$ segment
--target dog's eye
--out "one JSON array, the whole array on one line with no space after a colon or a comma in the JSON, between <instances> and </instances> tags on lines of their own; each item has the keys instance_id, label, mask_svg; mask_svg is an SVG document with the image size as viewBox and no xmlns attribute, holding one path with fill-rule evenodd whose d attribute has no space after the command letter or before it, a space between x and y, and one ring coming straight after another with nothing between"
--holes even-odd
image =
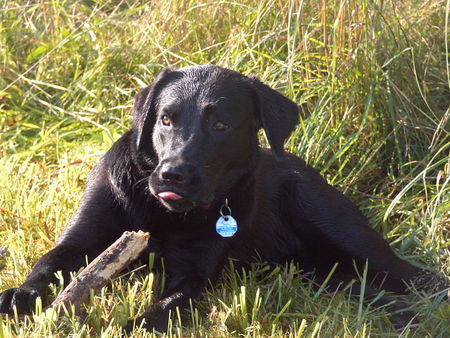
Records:
<instances>
[{"instance_id":1,"label":"dog's eye","mask_svg":"<svg viewBox=\"0 0 450 338\"><path fill-rule=\"evenodd\" d=\"M217 121L214 125L214 127L213 125L214 130L219 131L224 131L228 129L229 127L228 125L221 121Z\"/></svg>"},{"instance_id":2,"label":"dog's eye","mask_svg":"<svg viewBox=\"0 0 450 338\"><path fill-rule=\"evenodd\" d=\"M168 115L163 115L161 118L162 124L165 126L170 126L171 122L171 121Z\"/></svg>"}]
</instances>

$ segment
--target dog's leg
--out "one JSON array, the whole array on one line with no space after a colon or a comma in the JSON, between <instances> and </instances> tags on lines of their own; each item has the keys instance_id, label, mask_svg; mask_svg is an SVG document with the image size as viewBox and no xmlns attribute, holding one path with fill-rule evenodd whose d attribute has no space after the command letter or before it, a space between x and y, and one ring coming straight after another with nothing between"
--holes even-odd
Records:
<instances>
[{"instance_id":1,"label":"dog's leg","mask_svg":"<svg viewBox=\"0 0 450 338\"><path fill-rule=\"evenodd\" d=\"M87 189L82 202L77 212L63 233L56 247L40 258L25 281L20 287L7 290L0 294L0 313L12 313L15 305L19 313L31 313L34 309L35 300L39 296L45 298L48 291L49 284L57 281L55 273L61 270L66 284L70 280L70 272L76 271L86 263L86 258L91 261L120 236L122 232L127 229L122 228L125 224L122 220L119 212L107 186L96 183Z\"/></svg>"},{"instance_id":2,"label":"dog's leg","mask_svg":"<svg viewBox=\"0 0 450 338\"><path fill-rule=\"evenodd\" d=\"M337 278L333 277L326 283L326 292L333 293L340 291L344 292L356 298L360 298L362 297L365 304L373 306L388 313L390 321L398 329L404 328L409 323L413 323L415 314L411 311L409 305L397 298L400 298L388 294L381 290L374 289L370 285L365 284L363 289L361 282L355 280L350 285L349 281L344 281ZM321 277L325 276L319 276L319 283L322 283ZM319 290L319 285L315 284L315 288Z\"/></svg>"},{"instance_id":3,"label":"dog's leg","mask_svg":"<svg viewBox=\"0 0 450 338\"><path fill-rule=\"evenodd\" d=\"M406 289L404 281L410 281L422 273L422 270L401 259L396 255L382 236L370 227L367 220L352 202L341 193L329 185L315 172L309 172L304 177L300 176L296 184L291 184L286 188L292 196L284 210L289 213L294 230L316 256L332 264L337 262L349 270L353 270L353 260L361 269L368 260L369 277L383 276L383 278L376 278L375 283L388 290L403 293Z\"/></svg>"},{"instance_id":4,"label":"dog's leg","mask_svg":"<svg viewBox=\"0 0 450 338\"><path fill-rule=\"evenodd\" d=\"M134 320L130 320L126 327L124 328L126 332L130 332L134 326L142 326L151 332L154 329L160 332L166 331L170 312L174 312L177 308L184 309L188 307L190 302L200 298L203 291L208 286L209 280L213 282L220 273L226 260L226 254L229 242L225 239L219 239L217 240L206 240L194 243L187 241L176 241L179 243L171 243L164 248L164 258L165 266L168 276L167 286L159 300L148 308L143 315Z\"/></svg>"}]
</instances>

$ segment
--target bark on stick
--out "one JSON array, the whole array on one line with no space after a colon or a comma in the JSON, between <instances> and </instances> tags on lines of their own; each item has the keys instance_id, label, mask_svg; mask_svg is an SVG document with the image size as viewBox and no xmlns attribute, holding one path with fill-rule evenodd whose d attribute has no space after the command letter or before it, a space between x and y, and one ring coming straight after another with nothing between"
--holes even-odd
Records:
<instances>
[{"instance_id":1,"label":"bark on stick","mask_svg":"<svg viewBox=\"0 0 450 338\"><path fill-rule=\"evenodd\" d=\"M63 304L69 309L71 303L75 308L75 312L79 311L82 304L89 298L90 290L93 288L94 292L104 286L117 274L125 268L140 255L140 254L147 246L149 237L149 233L140 231L136 232L130 232L126 231L120 238L104 251L81 272L64 290L54 301L51 306Z\"/></svg>"}]
</instances>

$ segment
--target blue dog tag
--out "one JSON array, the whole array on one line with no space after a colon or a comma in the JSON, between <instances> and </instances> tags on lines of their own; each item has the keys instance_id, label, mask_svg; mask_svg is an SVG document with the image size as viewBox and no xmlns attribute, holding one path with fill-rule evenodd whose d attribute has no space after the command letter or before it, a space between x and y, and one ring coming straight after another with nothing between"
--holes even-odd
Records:
<instances>
[{"instance_id":1,"label":"blue dog tag","mask_svg":"<svg viewBox=\"0 0 450 338\"><path fill-rule=\"evenodd\" d=\"M223 237L232 237L237 231L237 223L235 219L230 215L226 215L228 216L220 216L216 223L216 229L217 233Z\"/></svg>"}]
</instances>

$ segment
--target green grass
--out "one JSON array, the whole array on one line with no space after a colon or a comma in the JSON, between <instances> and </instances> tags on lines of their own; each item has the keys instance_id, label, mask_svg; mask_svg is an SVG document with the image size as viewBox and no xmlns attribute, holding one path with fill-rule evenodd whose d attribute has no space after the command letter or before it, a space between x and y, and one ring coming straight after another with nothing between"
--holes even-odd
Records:
<instances>
[{"instance_id":1,"label":"green grass","mask_svg":"<svg viewBox=\"0 0 450 338\"><path fill-rule=\"evenodd\" d=\"M4 0L0 5L0 247L0 290L19 285L38 258L52 247L80 200L88 171L105 150L131 125L130 112L133 96L166 66L214 63L248 74L253 74L293 99L302 107L302 121L286 145L288 150L304 158L358 205L374 227L384 235L398 254L416 264L434 269L448 276L450 271L450 109L449 0L408 1L356 0L313 1L276 0L208 1L170 0L165 1L61 0L42 1ZM319 292L301 280L301 266L288 266L271 271L262 265L255 265L252 270L239 274L230 270L188 313L175 314L168 335L199 336L448 336L450 329L450 308L441 295L414 294L406 300L417 314L417 323L395 332L384 309L361 306L361 299L350 298L347 291L334 294ZM119 278L92 298L84 319L42 310L22 321L4 316L0 317L0 336L98 335L115 336L127 319L140 313L152 302L164 284L163 276L144 273Z\"/></svg>"}]
</instances>

